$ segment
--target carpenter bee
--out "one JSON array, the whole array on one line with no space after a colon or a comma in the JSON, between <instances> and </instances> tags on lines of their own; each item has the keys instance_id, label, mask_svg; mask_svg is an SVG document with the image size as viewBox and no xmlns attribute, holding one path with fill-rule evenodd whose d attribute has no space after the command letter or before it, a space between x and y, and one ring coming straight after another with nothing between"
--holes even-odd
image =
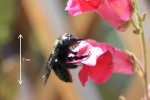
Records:
<instances>
[{"instance_id":1,"label":"carpenter bee","mask_svg":"<svg viewBox=\"0 0 150 100\"><path fill-rule=\"evenodd\" d=\"M72 46L78 43L82 40L84 39L79 39L76 37L75 37L71 34L69 34L65 33L56 40L55 41L53 45L52 53L50 54L46 67L46 72L44 78L45 76L45 85L48 79L52 69L53 69L54 73L56 74L58 78L66 82L72 82L72 78L68 69L70 69L77 68L78 66L78 65L65 62L68 60L77 60L82 59L88 56L84 55L85 56L76 56L77 52L72 51L70 48ZM68 57L69 52L70 53L74 55L75 56Z\"/></svg>"}]
</instances>

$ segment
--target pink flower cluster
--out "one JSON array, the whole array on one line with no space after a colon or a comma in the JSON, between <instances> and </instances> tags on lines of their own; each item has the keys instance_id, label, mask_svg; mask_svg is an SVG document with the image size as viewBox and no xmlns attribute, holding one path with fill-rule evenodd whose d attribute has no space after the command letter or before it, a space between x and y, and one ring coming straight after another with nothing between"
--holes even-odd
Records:
<instances>
[{"instance_id":1,"label":"pink flower cluster","mask_svg":"<svg viewBox=\"0 0 150 100\"><path fill-rule=\"evenodd\" d=\"M82 64L82 68L79 73L79 79L84 87L89 77L95 82L100 84L106 82L110 77L113 72L121 73L126 74L133 74L134 58L129 56L125 51L121 50L115 48L110 45L103 43L99 43L93 40L84 40L73 50L77 51L77 56L89 55L84 59L80 60L68 61L70 63L78 64ZM69 13L74 16L90 11L96 11L98 15L99 15L104 19L111 24L116 28L123 31L127 29L128 28L128 24L131 19L132 13L134 9L133 8L132 0L68 0L66 9L64 10L68 10ZM74 56L70 54L69 54L69 56Z\"/></svg>"},{"instance_id":2,"label":"pink flower cluster","mask_svg":"<svg viewBox=\"0 0 150 100\"><path fill-rule=\"evenodd\" d=\"M68 10L69 13L74 16L80 14L81 14L88 11L95 11L104 19L111 24L116 28L121 29L119 28L123 27L123 25L131 19L131 16L133 11L133 7L132 0L68 0L67 6L65 10Z\"/></svg>"},{"instance_id":3,"label":"pink flower cluster","mask_svg":"<svg viewBox=\"0 0 150 100\"><path fill-rule=\"evenodd\" d=\"M106 82L110 77L113 71L114 72L126 74L132 74L133 72L134 59L130 58L127 53L121 50L114 48L110 45L103 43L99 43L93 40L87 40L83 41L73 50L78 52L76 56L79 56L88 55L87 58L80 60L75 60L68 63L81 64L82 64L82 68L79 73L79 78L83 86L84 86L88 79L88 76L95 82L100 84ZM69 56L74 56L70 54Z\"/></svg>"}]
</instances>

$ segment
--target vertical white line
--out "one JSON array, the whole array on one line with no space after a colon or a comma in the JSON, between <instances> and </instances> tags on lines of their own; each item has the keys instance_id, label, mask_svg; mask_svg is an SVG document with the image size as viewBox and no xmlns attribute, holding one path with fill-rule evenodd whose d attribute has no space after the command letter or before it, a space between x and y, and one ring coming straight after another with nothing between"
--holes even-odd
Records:
<instances>
[{"instance_id":1,"label":"vertical white line","mask_svg":"<svg viewBox=\"0 0 150 100\"><path fill-rule=\"evenodd\" d=\"M21 35L20 37L20 82L21 80Z\"/></svg>"},{"instance_id":2,"label":"vertical white line","mask_svg":"<svg viewBox=\"0 0 150 100\"><path fill-rule=\"evenodd\" d=\"M21 75L21 58L22 60L21 53L21 38L23 38L21 34L20 34L18 38L20 38L20 80L18 80L19 84L22 84Z\"/></svg>"}]
</instances>

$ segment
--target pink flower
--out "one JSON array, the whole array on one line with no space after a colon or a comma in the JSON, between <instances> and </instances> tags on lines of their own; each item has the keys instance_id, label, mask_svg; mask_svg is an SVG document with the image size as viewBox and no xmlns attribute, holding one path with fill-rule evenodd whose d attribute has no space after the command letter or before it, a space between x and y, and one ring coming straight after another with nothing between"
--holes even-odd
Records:
<instances>
[{"instance_id":1,"label":"pink flower","mask_svg":"<svg viewBox=\"0 0 150 100\"><path fill-rule=\"evenodd\" d=\"M127 53L121 50L116 49L109 45L104 43L99 43L93 40L86 40L81 42L80 43L80 44L73 50L78 52L76 56L79 56L88 55L87 57L81 60L75 60L68 63L82 64L82 68L79 73L79 78L83 86L84 86L88 79L88 75L94 82L101 84L107 81L110 77L113 71L114 72L126 74L132 74L133 72L133 68L134 62L133 62L134 60L129 57ZM74 56L70 54L69 56Z\"/></svg>"},{"instance_id":2,"label":"pink flower","mask_svg":"<svg viewBox=\"0 0 150 100\"><path fill-rule=\"evenodd\" d=\"M133 11L133 7L132 0L69 0L67 4L67 8L66 6L65 10L68 10L69 13L74 16L80 14L81 14L88 11L93 11L93 10L97 12L101 17L111 24L116 28L121 28L122 26L123 25L131 19L131 16Z\"/></svg>"}]
</instances>

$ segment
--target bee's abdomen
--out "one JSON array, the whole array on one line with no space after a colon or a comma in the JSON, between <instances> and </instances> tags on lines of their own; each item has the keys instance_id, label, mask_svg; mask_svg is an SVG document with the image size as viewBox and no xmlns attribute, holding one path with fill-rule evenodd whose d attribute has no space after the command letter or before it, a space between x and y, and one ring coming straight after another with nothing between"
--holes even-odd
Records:
<instances>
[{"instance_id":1,"label":"bee's abdomen","mask_svg":"<svg viewBox=\"0 0 150 100\"><path fill-rule=\"evenodd\" d=\"M55 73L58 77L60 79L66 82L72 82L72 78L69 72L62 64L56 63L53 68L53 69Z\"/></svg>"}]
</instances>

